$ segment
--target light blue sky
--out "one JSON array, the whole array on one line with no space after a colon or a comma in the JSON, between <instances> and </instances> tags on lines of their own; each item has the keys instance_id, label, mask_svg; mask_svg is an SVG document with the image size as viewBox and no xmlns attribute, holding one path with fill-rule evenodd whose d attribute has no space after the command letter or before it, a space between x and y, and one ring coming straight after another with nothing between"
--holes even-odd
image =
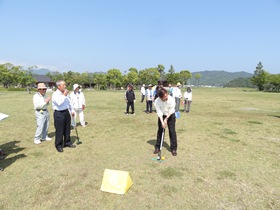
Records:
<instances>
[{"instance_id":1,"label":"light blue sky","mask_svg":"<svg viewBox=\"0 0 280 210\"><path fill-rule=\"evenodd\" d=\"M0 63L10 62L16 65L22 65L26 67L36 65L41 68L47 68L51 70L66 71L70 70L80 72L106 71L113 68L119 69L123 72L132 67L140 70L161 64L165 66L166 73L172 64L176 71L187 70L194 72L206 70L223 70L231 72L242 71L253 73L259 61L269 73L280 73L280 0L91 0L6 0L0 0Z\"/></svg>"}]
</instances>

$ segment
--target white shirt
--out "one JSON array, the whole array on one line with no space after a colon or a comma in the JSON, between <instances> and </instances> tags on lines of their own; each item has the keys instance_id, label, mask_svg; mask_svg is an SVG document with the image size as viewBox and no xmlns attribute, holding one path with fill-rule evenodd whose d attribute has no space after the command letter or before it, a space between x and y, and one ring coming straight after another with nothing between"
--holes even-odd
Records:
<instances>
[{"instance_id":1,"label":"white shirt","mask_svg":"<svg viewBox=\"0 0 280 210\"><path fill-rule=\"evenodd\" d=\"M187 90L184 94L184 98L189 100L192 101L192 91L188 92Z\"/></svg>"},{"instance_id":2,"label":"white shirt","mask_svg":"<svg viewBox=\"0 0 280 210\"><path fill-rule=\"evenodd\" d=\"M38 92L34 94L33 99L34 108L35 110L38 109L47 109L49 104L50 103L46 103L45 100L47 98L46 93L44 96L42 95Z\"/></svg>"},{"instance_id":3,"label":"white shirt","mask_svg":"<svg viewBox=\"0 0 280 210\"><path fill-rule=\"evenodd\" d=\"M74 90L70 95L70 98L74 109L76 110L78 109L82 109L82 106L85 105L85 98L83 93L79 91L78 90L75 94Z\"/></svg>"},{"instance_id":4,"label":"white shirt","mask_svg":"<svg viewBox=\"0 0 280 210\"><path fill-rule=\"evenodd\" d=\"M141 94L144 95L146 94L146 91L144 86L142 86L141 89Z\"/></svg>"},{"instance_id":5,"label":"white shirt","mask_svg":"<svg viewBox=\"0 0 280 210\"><path fill-rule=\"evenodd\" d=\"M157 112L158 117L162 117L160 116L166 115L166 117L169 113L170 115L174 113L175 113L175 100L172 96L168 95L168 97L167 101L162 101L159 97L156 99L154 104Z\"/></svg>"},{"instance_id":6,"label":"white shirt","mask_svg":"<svg viewBox=\"0 0 280 210\"><path fill-rule=\"evenodd\" d=\"M146 94L146 99L150 101L151 100L153 100L154 90L148 88L146 91L145 96Z\"/></svg>"},{"instance_id":7,"label":"white shirt","mask_svg":"<svg viewBox=\"0 0 280 210\"><path fill-rule=\"evenodd\" d=\"M68 96L64 96L64 94L58 89L53 93L52 98L52 106L54 110L60 111L68 109L70 112L74 112L70 98Z\"/></svg>"},{"instance_id":8,"label":"white shirt","mask_svg":"<svg viewBox=\"0 0 280 210\"><path fill-rule=\"evenodd\" d=\"M180 98L182 98L181 89L177 87L174 87L173 90L173 97Z\"/></svg>"}]
</instances>

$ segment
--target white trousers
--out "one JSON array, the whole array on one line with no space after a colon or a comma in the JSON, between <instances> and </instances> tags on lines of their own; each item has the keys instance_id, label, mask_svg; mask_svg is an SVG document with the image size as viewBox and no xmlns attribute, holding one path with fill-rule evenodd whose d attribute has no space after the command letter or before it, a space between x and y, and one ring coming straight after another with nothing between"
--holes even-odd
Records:
<instances>
[{"instance_id":1,"label":"white trousers","mask_svg":"<svg viewBox=\"0 0 280 210\"><path fill-rule=\"evenodd\" d=\"M50 115L48 111L44 111L40 112L41 111L35 111L35 112L37 127L34 138L34 141L42 139L46 139L49 126Z\"/></svg>"},{"instance_id":2,"label":"white trousers","mask_svg":"<svg viewBox=\"0 0 280 210\"><path fill-rule=\"evenodd\" d=\"M83 110L80 109L76 110L75 108L75 113L74 118L75 122L72 122L72 126L73 124L74 126L76 121L77 123L76 119L77 115L79 115L79 119L82 126L84 126L85 125L84 116Z\"/></svg>"}]
</instances>

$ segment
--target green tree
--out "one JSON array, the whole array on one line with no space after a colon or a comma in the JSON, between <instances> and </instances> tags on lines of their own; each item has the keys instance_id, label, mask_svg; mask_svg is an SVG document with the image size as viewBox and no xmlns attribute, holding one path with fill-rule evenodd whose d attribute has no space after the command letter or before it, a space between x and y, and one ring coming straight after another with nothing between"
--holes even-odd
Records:
<instances>
[{"instance_id":1,"label":"green tree","mask_svg":"<svg viewBox=\"0 0 280 210\"><path fill-rule=\"evenodd\" d=\"M265 85L264 86L264 90L267 91L279 92L280 90L280 74L269 74L267 77L267 81Z\"/></svg>"},{"instance_id":2,"label":"green tree","mask_svg":"<svg viewBox=\"0 0 280 210\"><path fill-rule=\"evenodd\" d=\"M160 74L160 78L162 78L163 79L165 75L165 71L164 73L165 67L163 65L159 64L158 65L157 69Z\"/></svg>"},{"instance_id":3,"label":"green tree","mask_svg":"<svg viewBox=\"0 0 280 210\"><path fill-rule=\"evenodd\" d=\"M49 77L50 77L50 78L53 82L57 82L59 80L63 80L64 79L63 75L59 72L57 71L52 72L50 74L50 72L45 75Z\"/></svg>"},{"instance_id":4,"label":"green tree","mask_svg":"<svg viewBox=\"0 0 280 210\"><path fill-rule=\"evenodd\" d=\"M128 72L129 71L130 72L134 72L138 74L138 70L136 68L133 67L129 68Z\"/></svg>"},{"instance_id":5,"label":"green tree","mask_svg":"<svg viewBox=\"0 0 280 210\"><path fill-rule=\"evenodd\" d=\"M188 84L188 80L192 78L192 75L189 70L182 70L180 73L180 75L182 83L183 84L187 85Z\"/></svg>"},{"instance_id":6,"label":"green tree","mask_svg":"<svg viewBox=\"0 0 280 210\"><path fill-rule=\"evenodd\" d=\"M255 72L254 70L254 75L251 79L252 83L257 86L259 91L263 91L264 89L264 85L265 85L268 74L268 72L266 72L263 68L263 66L261 62L259 62L257 66Z\"/></svg>"},{"instance_id":7,"label":"green tree","mask_svg":"<svg viewBox=\"0 0 280 210\"><path fill-rule=\"evenodd\" d=\"M108 71L106 77L108 84L108 85L110 88L111 89L120 88L122 85L122 77L123 79L121 71L117 69L111 69L109 70Z\"/></svg>"},{"instance_id":8,"label":"green tree","mask_svg":"<svg viewBox=\"0 0 280 210\"><path fill-rule=\"evenodd\" d=\"M194 75L196 83L197 83L197 86L199 86L199 82L202 75L199 73Z\"/></svg>"},{"instance_id":9,"label":"green tree","mask_svg":"<svg viewBox=\"0 0 280 210\"><path fill-rule=\"evenodd\" d=\"M157 84L157 82L160 77L160 73L159 73L157 68L146 68L148 69L140 70L139 73L139 82L142 84Z\"/></svg>"},{"instance_id":10,"label":"green tree","mask_svg":"<svg viewBox=\"0 0 280 210\"><path fill-rule=\"evenodd\" d=\"M96 74L98 73L94 73L94 77L93 82L95 83L96 87L97 90L104 89L106 89L107 80L106 79L106 74L102 73Z\"/></svg>"},{"instance_id":11,"label":"green tree","mask_svg":"<svg viewBox=\"0 0 280 210\"><path fill-rule=\"evenodd\" d=\"M175 84L177 80L175 77L176 77L175 74L175 70L173 66L174 65L171 65L169 70L168 71L167 76L166 74L166 78L168 82L168 83L173 84Z\"/></svg>"},{"instance_id":12,"label":"green tree","mask_svg":"<svg viewBox=\"0 0 280 210\"><path fill-rule=\"evenodd\" d=\"M6 64L1 64L0 67L0 81L3 85L6 88L10 87L11 83L12 84L14 76L11 70L13 66L11 63L4 63Z\"/></svg>"},{"instance_id":13,"label":"green tree","mask_svg":"<svg viewBox=\"0 0 280 210\"><path fill-rule=\"evenodd\" d=\"M126 84L123 85L129 84L127 83L135 85L138 84L138 73L137 73L134 71L130 71L126 76L125 75L123 80Z\"/></svg>"}]
</instances>

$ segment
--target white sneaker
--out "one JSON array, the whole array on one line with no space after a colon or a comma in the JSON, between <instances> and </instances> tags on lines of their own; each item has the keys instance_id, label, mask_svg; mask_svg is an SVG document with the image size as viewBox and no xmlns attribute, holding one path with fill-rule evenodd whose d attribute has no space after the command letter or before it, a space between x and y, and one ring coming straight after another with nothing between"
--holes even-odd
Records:
<instances>
[{"instance_id":1,"label":"white sneaker","mask_svg":"<svg viewBox=\"0 0 280 210\"><path fill-rule=\"evenodd\" d=\"M37 144L41 144L41 141L39 140L35 140L34 143Z\"/></svg>"},{"instance_id":2,"label":"white sneaker","mask_svg":"<svg viewBox=\"0 0 280 210\"><path fill-rule=\"evenodd\" d=\"M53 139L49 137L44 138L46 139L41 139L44 140L49 141Z\"/></svg>"},{"instance_id":3,"label":"white sneaker","mask_svg":"<svg viewBox=\"0 0 280 210\"><path fill-rule=\"evenodd\" d=\"M86 125L82 125L82 127L86 127Z\"/></svg>"}]
</instances>

